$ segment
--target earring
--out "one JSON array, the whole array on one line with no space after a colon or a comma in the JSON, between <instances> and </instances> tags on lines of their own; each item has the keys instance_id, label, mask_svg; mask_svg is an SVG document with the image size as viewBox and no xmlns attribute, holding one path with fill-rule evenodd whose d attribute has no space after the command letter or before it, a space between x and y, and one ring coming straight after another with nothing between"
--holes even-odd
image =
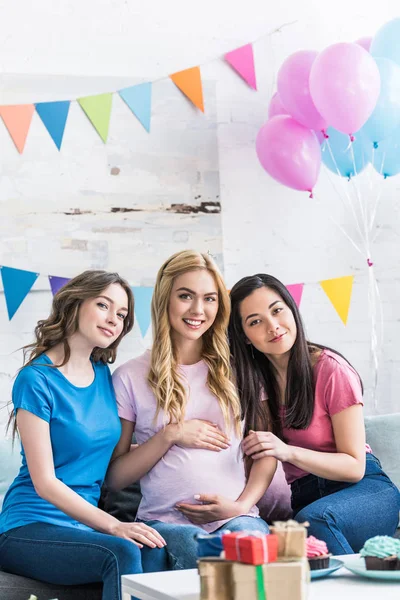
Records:
<instances>
[{"instance_id":1,"label":"earring","mask_svg":"<svg viewBox=\"0 0 400 600\"><path fill-rule=\"evenodd\" d=\"M254 361L254 353L253 346L254 345L250 344L251 354Z\"/></svg>"}]
</instances>

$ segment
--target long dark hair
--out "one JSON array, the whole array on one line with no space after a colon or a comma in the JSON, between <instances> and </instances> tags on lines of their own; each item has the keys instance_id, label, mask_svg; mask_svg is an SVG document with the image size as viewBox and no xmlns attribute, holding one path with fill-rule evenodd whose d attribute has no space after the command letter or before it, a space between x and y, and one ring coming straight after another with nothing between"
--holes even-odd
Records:
<instances>
[{"instance_id":1,"label":"long dark hair","mask_svg":"<svg viewBox=\"0 0 400 600\"><path fill-rule=\"evenodd\" d=\"M71 350L67 339L77 331L79 324L78 317L80 306L85 300L99 296L110 284L119 284L127 294L128 300L128 311L123 323L123 329L119 337L106 348L94 347L91 358L95 361L112 364L116 358L117 347L124 336L132 329L134 322L134 300L132 291L128 283L117 273L111 273L100 270L88 270L75 277L65 284L54 296L50 316L46 319L38 321L34 331L35 341L23 347L24 359L24 367L29 365L38 357L57 345L62 344L64 351L63 361L57 365L48 365L55 367L61 367L69 361ZM7 427L13 426L13 438L16 433L16 424L14 410L10 415Z\"/></svg>"},{"instance_id":2,"label":"long dark hair","mask_svg":"<svg viewBox=\"0 0 400 600\"><path fill-rule=\"evenodd\" d=\"M243 329L240 308L241 302L256 290L265 287L275 291L292 312L296 324L297 334L289 356L285 397L285 420L283 425L287 428L305 429L310 425L314 410L314 385L312 355L326 349L330 350L341 356L339 352L328 347L307 341L303 322L296 303L284 284L269 274L257 274L243 278L233 286L230 293L231 301L231 315L228 329L231 352L231 358L242 407L242 416L245 420L245 435L251 430L266 428L282 438L282 423L280 417L280 394L274 366L266 357L247 341ZM263 392L268 400L264 402L260 401Z\"/></svg>"}]
</instances>

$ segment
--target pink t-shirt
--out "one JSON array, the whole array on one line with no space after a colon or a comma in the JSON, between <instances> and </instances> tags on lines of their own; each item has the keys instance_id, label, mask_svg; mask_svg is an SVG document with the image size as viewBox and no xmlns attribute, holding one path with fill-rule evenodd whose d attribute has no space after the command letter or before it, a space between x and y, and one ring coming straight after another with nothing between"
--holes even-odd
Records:
<instances>
[{"instance_id":1,"label":"pink t-shirt","mask_svg":"<svg viewBox=\"0 0 400 600\"><path fill-rule=\"evenodd\" d=\"M312 420L308 428L302 430L283 428L283 434L288 444L321 452L337 452L332 424L331 416L355 404L363 404L360 380L355 370L340 356L328 350L323 350L314 368L315 392L315 402ZM288 484L298 479L309 474L309 473L289 463L285 462L283 466ZM283 419L285 407L282 407L281 414ZM366 445L366 451L371 452L370 446Z\"/></svg>"},{"instance_id":2,"label":"pink t-shirt","mask_svg":"<svg viewBox=\"0 0 400 600\"><path fill-rule=\"evenodd\" d=\"M175 444L140 481L143 496L138 511L138 518L142 520L159 520L170 523L189 524L189 520L174 508L177 503L184 501L196 504L194 495L203 493L220 494L235 501L240 496L246 484L243 456L240 445L241 441L232 429L230 433L231 447L216 453L208 450L183 448ZM117 369L112 376L117 400L119 417L134 422L137 441L140 445L153 436L163 427L165 415L161 410L155 424L156 400L150 387L147 382L151 354L149 350L142 355L129 361ZM217 424L221 429L225 430L223 416L217 400L206 385L208 370L206 363L201 361L193 365L181 365L179 368L185 379L188 396L185 419L204 419ZM205 531L212 532L228 521L224 520L202 525ZM258 509L254 506L248 514L252 516L258 516Z\"/></svg>"}]
</instances>

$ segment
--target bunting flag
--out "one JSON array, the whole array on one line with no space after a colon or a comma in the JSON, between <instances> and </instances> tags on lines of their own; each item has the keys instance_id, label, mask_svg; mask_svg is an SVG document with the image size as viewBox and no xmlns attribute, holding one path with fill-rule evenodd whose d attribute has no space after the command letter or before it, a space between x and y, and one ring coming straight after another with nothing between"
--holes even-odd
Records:
<instances>
[{"instance_id":1,"label":"bunting flag","mask_svg":"<svg viewBox=\"0 0 400 600\"><path fill-rule=\"evenodd\" d=\"M254 60L253 47L251 43L249 43L225 54L224 58L249 86L255 90L257 89Z\"/></svg>"},{"instance_id":2,"label":"bunting flag","mask_svg":"<svg viewBox=\"0 0 400 600\"><path fill-rule=\"evenodd\" d=\"M302 284L291 284L286 286L286 287L292 296L298 308L300 307L301 300L304 286L303 282Z\"/></svg>"},{"instance_id":3,"label":"bunting flag","mask_svg":"<svg viewBox=\"0 0 400 600\"><path fill-rule=\"evenodd\" d=\"M35 108L34 104L26 104L28 105L4 106L0 106L0 115L19 153L23 153L28 132L31 124L32 118Z\"/></svg>"},{"instance_id":4,"label":"bunting flag","mask_svg":"<svg viewBox=\"0 0 400 600\"><path fill-rule=\"evenodd\" d=\"M86 97L78 99L78 102L105 144L107 140L112 104L112 92L98 95Z\"/></svg>"},{"instance_id":5,"label":"bunting flag","mask_svg":"<svg viewBox=\"0 0 400 600\"><path fill-rule=\"evenodd\" d=\"M345 326L347 322L352 292L354 275L321 281L320 284L337 312Z\"/></svg>"},{"instance_id":6,"label":"bunting flag","mask_svg":"<svg viewBox=\"0 0 400 600\"><path fill-rule=\"evenodd\" d=\"M193 104L203 112L204 112L204 108L202 87L200 67L196 66L170 75L171 79L174 83Z\"/></svg>"},{"instance_id":7,"label":"bunting flag","mask_svg":"<svg viewBox=\"0 0 400 600\"><path fill-rule=\"evenodd\" d=\"M60 151L70 105L70 101L56 101L54 102L47 102L37 103L35 106L38 114L57 147Z\"/></svg>"},{"instance_id":8,"label":"bunting flag","mask_svg":"<svg viewBox=\"0 0 400 600\"><path fill-rule=\"evenodd\" d=\"M131 287L134 295L135 313L141 332L143 338L144 338L149 328L151 321L151 300L154 288L150 287Z\"/></svg>"},{"instance_id":9,"label":"bunting flag","mask_svg":"<svg viewBox=\"0 0 400 600\"><path fill-rule=\"evenodd\" d=\"M31 289L39 275L39 274L33 272L2 266L0 268L7 308L9 320L11 320L21 304Z\"/></svg>"},{"instance_id":10,"label":"bunting flag","mask_svg":"<svg viewBox=\"0 0 400 600\"><path fill-rule=\"evenodd\" d=\"M150 133L151 107L152 83L144 83L142 84L136 85L119 91L119 94L146 130Z\"/></svg>"},{"instance_id":11,"label":"bunting flag","mask_svg":"<svg viewBox=\"0 0 400 600\"><path fill-rule=\"evenodd\" d=\"M48 277L53 297L54 297L57 292L71 279L57 276L51 276L49 275Z\"/></svg>"}]
</instances>

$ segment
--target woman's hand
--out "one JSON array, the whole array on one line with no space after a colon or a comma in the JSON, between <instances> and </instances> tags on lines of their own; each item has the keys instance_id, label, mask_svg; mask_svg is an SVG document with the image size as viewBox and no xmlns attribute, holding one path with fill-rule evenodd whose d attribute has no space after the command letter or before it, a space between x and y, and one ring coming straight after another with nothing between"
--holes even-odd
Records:
<instances>
[{"instance_id":1,"label":"woman's hand","mask_svg":"<svg viewBox=\"0 0 400 600\"><path fill-rule=\"evenodd\" d=\"M196 419L192 419L179 424L170 424L166 428L173 437L174 444L184 448L205 449L217 452L228 448L230 444L229 438L219 429L217 425L205 420Z\"/></svg>"},{"instance_id":2,"label":"woman's hand","mask_svg":"<svg viewBox=\"0 0 400 600\"><path fill-rule=\"evenodd\" d=\"M283 462L290 462L291 454L291 446L285 443L272 433L270 432L254 431L250 431L249 434L242 443L243 452L254 460L257 460L264 457L271 456Z\"/></svg>"},{"instance_id":3,"label":"woman's hand","mask_svg":"<svg viewBox=\"0 0 400 600\"><path fill-rule=\"evenodd\" d=\"M219 520L229 519L247 513L248 509L239 501L233 501L224 497L219 495L203 494L194 496L195 499L203 504L193 504L182 502L177 504L175 508L195 524L204 524Z\"/></svg>"},{"instance_id":4,"label":"woman's hand","mask_svg":"<svg viewBox=\"0 0 400 600\"><path fill-rule=\"evenodd\" d=\"M154 529L143 523L127 523L118 521L111 531L111 535L129 540L141 548L145 545L154 548L161 548L165 546L166 542L162 536Z\"/></svg>"}]
</instances>

